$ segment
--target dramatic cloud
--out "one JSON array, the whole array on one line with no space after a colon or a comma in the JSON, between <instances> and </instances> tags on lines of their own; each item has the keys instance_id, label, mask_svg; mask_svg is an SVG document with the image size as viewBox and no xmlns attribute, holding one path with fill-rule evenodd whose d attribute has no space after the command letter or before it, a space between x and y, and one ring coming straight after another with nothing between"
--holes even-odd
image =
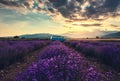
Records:
<instances>
[{"instance_id":1,"label":"dramatic cloud","mask_svg":"<svg viewBox=\"0 0 120 81\"><path fill-rule=\"evenodd\" d=\"M100 15L107 16L117 16L118 14L117 15L119 8L120 4L120 0L63 0L65 1L59 0L50 0L50 1L53 5L54 8L58 10L58 12L60 12L63 16L68 18L71 19L80 19L80 16L82 16L86 18L93 18L91 19L99 18Z\"/></svg>"},{"instance_id":2,"label":"dramatic cloud","mask_svg":"<svg viewBox=\"0 0 120 81\"><path fill-rule=\"evenodd\" d=\"M91 0L89 1L91 5L90 6L86 8L86 11L84 15L87 15L89 17L94 17L92 18L96 17L99 17L99 15L111 15L112 16L117 15L117 11L116 11L118 7L120 4L120 0Z\"/></svg>"},{"instance_id":3,"label":"dramatic cloud","mask_svg":"<svg viewBox=\"0 0 120 81\"><path fill-rule=\"evenodd\" d=\"M36 9L38 11L44 11L55 14L58 13L62 14L62 16L66 17L64 18L75 19L80 19L81 15L82 16L86 18L90 18L94 19L98 18L98 20L102 20L103 19L99 19L100 14L101 15L106 16L115 16L119 15L120 9L120 0L0 0L0 5L8 6L11 7L15 6L16 7L24 7L25 9L27 8L28 10L32 10Z\"/></svg>"},{"instance_id":4,"label":"dramatic cloud","mask_svg":"<svg viewBox=\"0 0 120 81\"><path fill-rule=\"evenodd\" d=\"M1 0L0 3L4 5L10 6L14 6L19 7L20 5L15 1L17 0Z\"/></svg>"},{"instance_id":5,"label":"dramatic cloud","mask_svg":"<svg viewBox=\"0 0 120 81\"><path fill-rule=\"evenodd\" d=\"M120 27L119 20L115 18L120 18L120 0L0 0L0 8L7 9L13 9L24 14L26 14L30 12L35 13L42 13L46 14L52 18L53 20L54 21L62 24L63 26L71 29L73 27L78 27L79 25L79 29L81 27L115 27ZM114 17L114 20L113 18Z\"/></svg>"},{"instance_id":6,"label":"dramatic cloud","mask_svg":"<svg viewBox=\"0 0 120 81\"><path fill-rule=\"evenodd\" d=\"M54 33L52 34L64 33L67 35L74 37L78 37L81 36L83 37L94 36L100 35L107 31L120 31L120 0L0 0L0 28L0 35L15 35L16 32L16 35L27 33L37 33L41 32L45 33ZM17 33L16 31L17 29Z\"/></svg>"}]
</instances>

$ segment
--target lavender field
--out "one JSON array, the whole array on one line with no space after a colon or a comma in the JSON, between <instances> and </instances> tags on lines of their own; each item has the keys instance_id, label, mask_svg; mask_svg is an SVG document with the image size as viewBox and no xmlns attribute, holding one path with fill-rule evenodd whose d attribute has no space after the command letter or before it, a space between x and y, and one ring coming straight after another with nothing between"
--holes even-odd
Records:
<instances>
[{"instance_id":1,"label":"lavender field","mask_svg":"<svg viewBox=\"0 0 120 81\"><path fill-rule=\"evenodd\" d=\"M0 81L120 81L120 0L0 0Z\"/></svg>"},{"instance_id":2,"label":"lavender field","mask_svg":"<svg viewBox=\"0 0 120 81\"><path fill-rule=\"evenodd\" d=\"M62 42L58 41L42 40L1 40L0 43L0 81L120 81L120 43L118 42L111 42L89 41L71 40Z\"/></svg>"}]
</instances>

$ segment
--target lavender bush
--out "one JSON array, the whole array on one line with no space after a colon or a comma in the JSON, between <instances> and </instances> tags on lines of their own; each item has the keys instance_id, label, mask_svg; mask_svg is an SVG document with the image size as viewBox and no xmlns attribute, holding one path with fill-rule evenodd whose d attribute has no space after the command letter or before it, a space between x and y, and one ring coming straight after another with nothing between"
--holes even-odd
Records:
<instances>
[{"instance_id":1,"label":"lavender bush","mask_svg":"<svg viewBox=\"0 0 120 81\"><path fill-rule=\"evenodd\" d=\"M37 49L39 49L46 45L47 43L48 45L48 41L35 41L37 40L31 41L14 41L10 40L8 41L0 41L0 68L4 68L4 67L9 65L17 61L18 61L22 60L24 56L29 55L27 54Z\"/></svg>"},{"instance_id":2,"label":"lavender bush","mask_svg":"<svg viewBox=\"0 0 120 81\"><path fill-rule=\"evenodd\" d=\"M60 43L56 45L54 45L54 42L46 48L41 52L37 62L32 64L33 65L29 66L27 70L21 73L16 77L14 81L107 81L105 77L100 73L95 70L92 66L89 68L86 67L87 63L88 62L83 61L80 55L81 54L79 54L75 52L71 49L70 49L64 45Z\"/></svg>"},{"instance_id":3,"label":"lavender bush","mask_svg":"<svg viewBox=\"0 0 120 81\"><path fill-rule=\"evenodd\" d=\"M120 69L120 64L119 66L120 62L120 44L119 43L109 42L102 42L94 41L96 42L91 41L93 42L89 41L78 41L76 42L75 40L76 43L78 43L73 45L73 43L74 41L69 41L69 45L77 50L87 56L97 57L99 59L104 63L109 65L118 70L120 70L119 67ZM67 43L68 45L68 42Z\"/></svg>"}]
</instances>

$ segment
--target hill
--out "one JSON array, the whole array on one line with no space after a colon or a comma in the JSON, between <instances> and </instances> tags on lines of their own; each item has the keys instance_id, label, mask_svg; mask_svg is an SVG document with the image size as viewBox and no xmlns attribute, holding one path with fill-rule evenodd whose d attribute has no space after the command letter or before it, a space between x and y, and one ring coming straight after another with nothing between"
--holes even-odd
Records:
<instances>
[{"instance_id":1,"label":"hill","mask_svg":"<svg viewBox=\"0 0 120 81\"><path fill-rule=\"evenodd\" d=\"M31 38L44 39L50 39L51 35L52 36L54 37L55 36L63 37L59 35L57 35L46 33L40 33L38 34L27 34L19 36L21 38Z\"/></svg>"},{"instance_id":2,"label":"hill","mask_svg":"<svg viewBox=\"0 0 120 81\"><path fill-rule=\"evenodd\" d=\"M111 33L103 36L103 38L120 38L120 32L115 32L117 33Z\"/></svg>"}]
</instances>

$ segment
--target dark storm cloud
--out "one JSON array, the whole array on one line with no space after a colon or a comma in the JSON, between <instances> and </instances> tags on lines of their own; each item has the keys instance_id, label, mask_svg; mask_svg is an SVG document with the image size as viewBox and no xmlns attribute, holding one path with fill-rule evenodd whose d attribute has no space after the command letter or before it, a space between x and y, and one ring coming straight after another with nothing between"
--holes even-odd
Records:
<instances>
[{"instance_id":1,"label":"dark storm cloud","mask_svg":"<svg viewBox=\"0 0 120 81\"><path fill-rule=\"evenodd\" d=\"M55 9L65 17L70 18L71 18L71 17L74 12L75 14L77 10L74 9L77 8L80 13L80 6L76 6L75 2L77 1L75 0L47 0L49 1L46 0L42 1L44 0L39 0L40 3L44 3L46 7L47 6L49 8L47 9L51 11L51 9L53 13L53 9ZM47 4L50 4L50 6L48 6L46 4L47 1Z\"/></svg>"},{"instance_id":2,"label":"dark storm cloud","mask_svg":"<svg viewBox=\"0 0 120 81\"><path fill-rule=\"evenodd\" d=\"M104 15L102 16L107 16L109 12L109 16L118 16L119 14L117 13L120 8L120 0L0 0L0 4L2 4L8 6L13 6L20 7L24 5L24 7L29 9L34 8L38 10L39 11L43 10L48 11L50 11L52 13L57 13L53 10L58 10L56 11L60 13L66 18L68 18L74 20L78 18L80 17L76 17L78 16L82 16L86 18L87 19L91 18L94 19L99 20L97 21L102 21L102 19L97 19L95 18L99 18L99 16ZM41 7L37 5L39 4L43 4L44 6L44 8L41 8ZM76 14L78 15L76 16L75 14ZM86 4L87 3L89 4Z\"/></svg>"},{"instance_id":3,"label":"dark storm cloud","mask_svg":"<svg viewBox=\"0 0 120 81\"><path fill-rule=\"evenodd\" d=\"M67 4L67 0L49 0L52 4L53 2L53 6L58 7L62 6Z\"/></svg>"},{"instance_id":4,"label":"dark storm cloud","mask_svg":"<svg viewBox=\"0 0 120 81\"><path fill-rule=\"evenodd\" d=\"M0 0L0 3L4 5L10 6L14 6L19 7L20 6L16 1L4 0Z\"/></svg>"},{"instance_id":5,"label":"dark storm cloud","mask_svg":"<svg viewBox=\"0 0 120 81\"><path fill-rule=\"evenodd\" d=\"M75 0L81 3L83 3L85 1L83 0Z\"/></svg>"},{"instance_id":6,"label":"dark storm cloud","mask_svg":"<svg viewBox=\"0 0 120 81\"><path fill-rule=\"evenodd\" d=\"M117 16L116 11L118 7L120 4L120 0L104 0L106 1L102 0L91 1L93 0L90 1L91 6L86 8L86 12L83 14L86 15L88 17L94 17L92 18L97 17L100 15L103 15L109 13L111 13L112 16ZM100 2L99 3L99 1L100 1Z\"/></svg>"},{"instance_id":7,"label":"dark storm cloud","mask_svg":"<svg viewBox=\"0 0 120 81\"><path fill-rule=\"evenodd\" d=\"M108 11L113 12L115 9L116 11L117 6L120 5L120 0L106 0L103 6L103 7L107 8Z\"/></svg>"},{"instance_id":8,"label":"dark storm cloud","mask_svg":"<svg viewBox=\"0 0 120 81\"><path fill-rule=\"evenodd\" d=\"M75 18L74 14L78 14L81 15L86 18L90 18L95 19L99 17L101 15L108 15L108 12L111 16L115 16L119 15L117 13L118 6L120 6L120 0L68 0L70 1L66 0L49 0L50 2L51 3L52 3L54 8L58 10L58 12L59 12L65 17L71 19L75 19ZM85 7L84 12L82 12L82 8L81 8L83 6ZM85 3L87 2L90 4L85 6L84 5ZM98 21L102 21L102 19L97 19Z\"/></svg>"}]
</instances>

